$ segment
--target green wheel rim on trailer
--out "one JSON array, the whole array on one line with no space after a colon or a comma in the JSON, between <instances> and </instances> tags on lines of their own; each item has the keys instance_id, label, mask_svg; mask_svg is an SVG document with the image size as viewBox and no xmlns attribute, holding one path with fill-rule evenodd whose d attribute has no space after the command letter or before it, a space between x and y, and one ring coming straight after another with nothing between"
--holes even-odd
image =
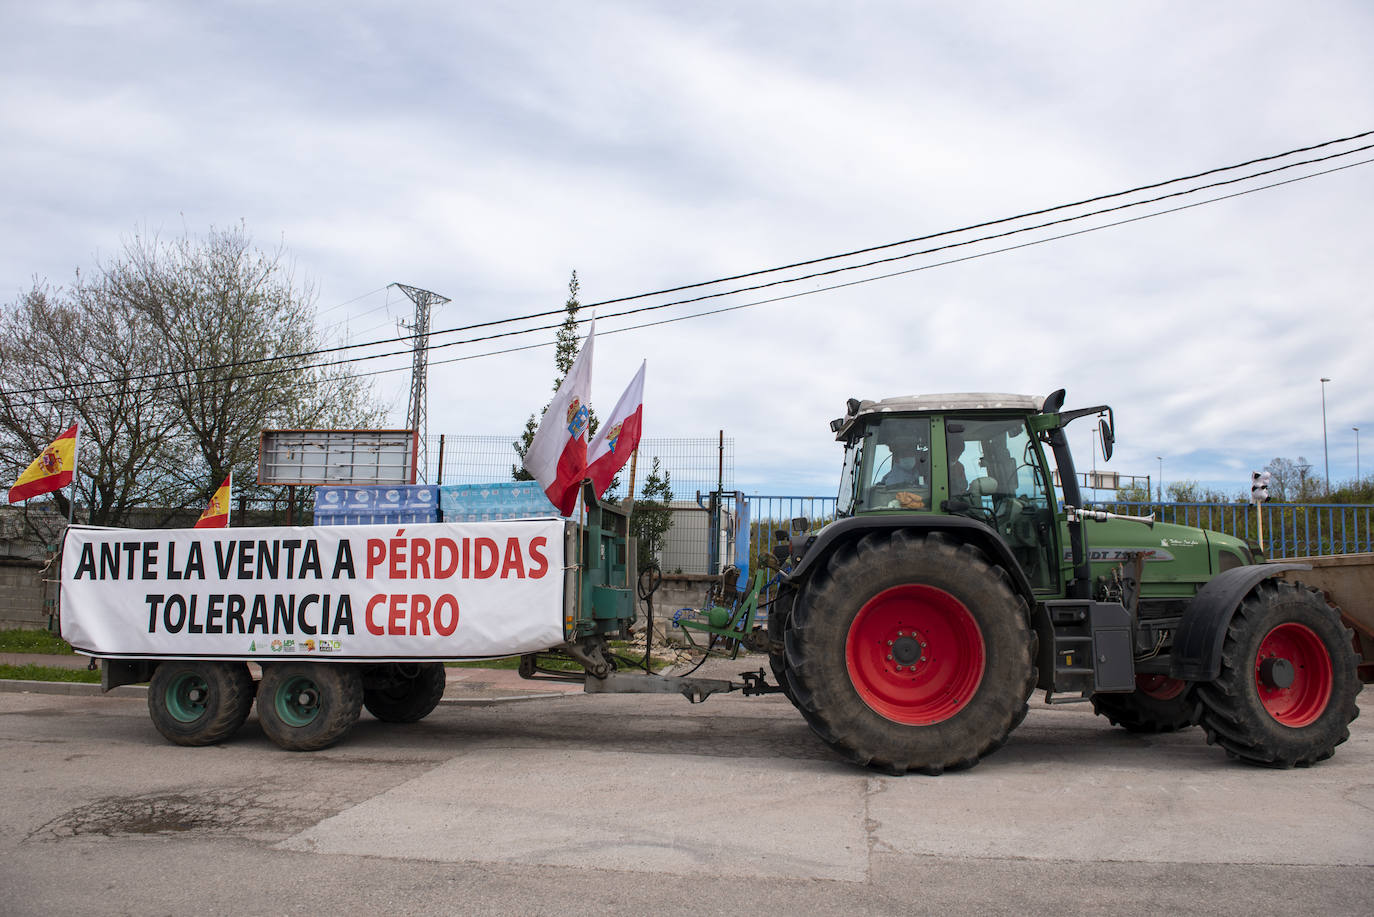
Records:
<instances>
[{"instance_id":1,"label":"green wheel rim on trailer","mask_svg":"<svg viewBox=\"0 0 1374 917\"><path fill-rule=\"evenodd\" d=\"M200 675L193 672L185 672L176 677L166 688L164 700L167 711L177 722L192 723L205 715L210 688L207 681Z\"/></svg>"},{"instance_id":2,"label":"green wheel rim on trailer","mask_svg":"<svg viewBox=\"0 0 1374 917\"><path fill-rule=\"evenodd\" d=\"M285 682L277 692L273 700L275 710L280 719L286 724L293 727L302 727L308 725L316 719L320 712L320 689L312 679L299 674Z\"/></svg>"}]
</instances>

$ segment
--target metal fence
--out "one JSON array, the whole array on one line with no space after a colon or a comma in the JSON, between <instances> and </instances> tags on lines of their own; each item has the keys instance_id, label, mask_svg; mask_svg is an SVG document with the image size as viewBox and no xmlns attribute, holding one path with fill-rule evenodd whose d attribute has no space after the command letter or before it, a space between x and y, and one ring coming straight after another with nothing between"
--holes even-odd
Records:
<instances>
[{"instance_id":1,"label":"metal fence","mask_svg":"<svg viewBox=\"0 0 1374 917\"><path fill-rule=\"evenodd\" d=\"M1155 514L1156 521L1197 527L1225 533L1250 541L1260 542L1260 512L1263 516L1263 545L1266 555L1272 557L1291 557L1374 552L1374 506L1349 504L1265 504L1259 509L1249 504L1126 502L1096 502L1094 508L1131 515Z\"/></svg>"},{"instance_id":2,"label":"metal fence","mask_svg":"<svg viewBox=\"0 0 1374 917\"><path fill-rule=\"evenodd\" d=\"M1295 557L1374 552L1374 506L1351 504L1267 504L1263 506L1263 548L1268 557ZM1093 502L1092 507L1128 515L1154 515L1157 522L1178 524L1225 533L1252 542L1260 542L1259 509L1249 504L1129 502ZM836 497L750 495L743 498L749 503L751 551L754 556L772 549L777 542L776 531L790 530L793 519L807 519L806 531L815 531L836 517ZM726 499L726 507L737 512L734 499Z\"/></svg>"},{"instance_id":3,"label":"metal fence","mask_svg":"<svg viewBox=\"0 0 1374 917\"><path fill-rule=\"evenodd\" d=\"M697 492L704 494L719 488L728 490L734 483L734 440L723 435L713 438L644 438L639 445L635 489L640 494L656 457L667 475L675 500L691 500ZM520 458L513 447L519 436L445 434L426 437L428 483L447 484L477 484L511 480L513 468L520 466ZM618 498L626 497L629 484L629 466L620 473L618 482L609 493Z\"/></svg>"},{"instance_id":4,"label":"metal fence","mask_svg":"<svg viewBox=\"0 0 1374 917\"><path fill-rule=\"evenodd\" d=\"M1270 558L1374 552L1374 506L1353 504L1270 504L1263 505L1263 547ZM1093 502L1092 507L1128 515L1155 515L1155 521L1208 529L1255 542L1260 542L1259 510L1249 504L1129 502ZM836 499L832 497L749 496L755 545L769 550L776 541L773 529L785 529L793 517L806 517L812 522L811 531L834 518Z\"/></svg>"}]
</instances>

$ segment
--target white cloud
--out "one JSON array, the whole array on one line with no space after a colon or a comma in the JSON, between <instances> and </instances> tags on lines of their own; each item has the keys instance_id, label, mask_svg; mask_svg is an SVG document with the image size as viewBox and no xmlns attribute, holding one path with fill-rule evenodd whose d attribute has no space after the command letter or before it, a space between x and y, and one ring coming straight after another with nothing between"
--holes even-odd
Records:
<instances>
[{"instance_id":1,"label":"white cloud","mask_svg":"<svg viewBox=\"0 0 1374 917\"><path fill-rule=\"evenodd\" d=\"M8 213L0 274L9 299L36 273L61 281L141 226L167 234L243 220L265 246L283 241L327 308L399 279L454 298L435 318L440 328L560 307L570 269L582 276L584 302L611 298L940 231L1221 165L1370 127L1374 18L1363 3L1061 6L780 3L607 3L374 7L57 3L6 12L23 41L0 66L0 165ZM1112 402L1118 410L1118 471L1153 475L1163 453L1167 478L1223 479L1276 455L1321 454L1319 375L1327 376L1333 476L1353 474L1353 425L1374 424L1367 244L1374 165L1118 228L863 285L603 339L593 395L612 401L641 356L649 358L650 435L735 437L738 479L830 492L840 453L825 427L847 398L973 388L1041 393L1065 385L1072 403ZM547 394L551 361L545 349L457 363L437 351L431 379L431 431L513 434ZM848 275L647 314L650 319L821 287ZM329 322L356 314L355 331L387 321L380 293L329 315ZM381 384L403 402L405 373Z\"/></svg>"}]
</instances>

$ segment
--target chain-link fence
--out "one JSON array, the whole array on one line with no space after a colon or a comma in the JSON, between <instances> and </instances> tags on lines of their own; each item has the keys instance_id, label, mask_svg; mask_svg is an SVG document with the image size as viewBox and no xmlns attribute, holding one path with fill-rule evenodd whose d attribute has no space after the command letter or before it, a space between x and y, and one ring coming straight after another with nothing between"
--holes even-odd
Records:
<instances>
[{"instance_id":1,"label":"chain-link fence","mask_svg":"<svg viewBox=\"0 0 1374 917\"><path fill-rule=\"evenodd\" d=\"M720 487L729 491L734 481L734 439L722 436L711 438L646 438L640 441L635 478L635 490L640 493L656 458L668 476L674 501L694 501L698 492L705 494ZM512 480L512 471L520 466L520 457L514 448L519 436L441 434L426 437L428 483L447 484L478 484ZM629 470L628 464L610 493L619 499L628 496Z\"/></svg>"}]
</instances>

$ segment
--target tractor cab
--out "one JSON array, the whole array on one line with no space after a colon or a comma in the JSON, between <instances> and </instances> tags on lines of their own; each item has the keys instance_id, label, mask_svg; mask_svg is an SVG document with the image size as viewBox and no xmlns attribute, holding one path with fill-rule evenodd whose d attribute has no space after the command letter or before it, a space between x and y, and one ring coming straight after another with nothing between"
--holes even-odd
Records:
<instances>
[{"instance_id":1,"label":"tractor cab","mask_svg":"<svg viewBox=\"0 0 1374 917\"><path fill-rule=\"evenodd\" d=\"M972 393L892 398L875 402L850 399L847 416L831 424L838 439L846 444L846 456L839 501L840 515L919 513L962 516L982 523L999 533L1036 591L1058 591L1061 550L1052 480L1037 430L1030 422L1043 406L1039 399L1018 395Z\"/></svg>"}]
</instances>

